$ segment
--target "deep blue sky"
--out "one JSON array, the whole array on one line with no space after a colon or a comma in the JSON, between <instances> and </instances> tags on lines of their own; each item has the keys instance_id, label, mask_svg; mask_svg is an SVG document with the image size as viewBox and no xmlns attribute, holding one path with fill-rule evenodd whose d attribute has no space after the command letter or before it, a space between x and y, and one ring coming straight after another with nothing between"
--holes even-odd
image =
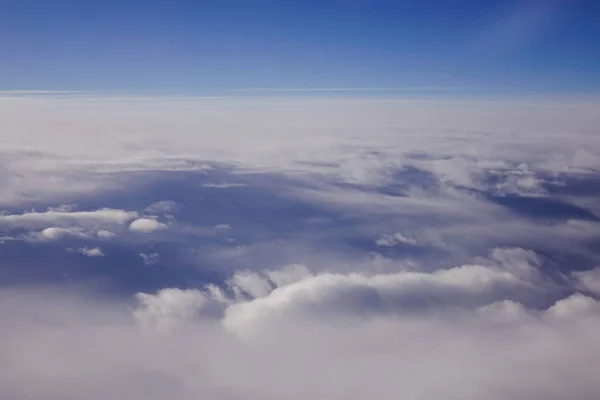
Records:
<instances>
[{"instance_id":1,"label":"deep blue sky","mask_svg":"<svg viewBox=\"0 0 600 400\"><path fill-rule=\"evenodd\" d=\"M413 87L451 87L466 91L509 91L532 93L600 93L600 2L593 0L404 0L272 1L250 0L186 1L119 1L9 0L0 2L0 90L164 91L174 93L223 94L232 89L256 88Z\"/></svg>"}]
</instances>

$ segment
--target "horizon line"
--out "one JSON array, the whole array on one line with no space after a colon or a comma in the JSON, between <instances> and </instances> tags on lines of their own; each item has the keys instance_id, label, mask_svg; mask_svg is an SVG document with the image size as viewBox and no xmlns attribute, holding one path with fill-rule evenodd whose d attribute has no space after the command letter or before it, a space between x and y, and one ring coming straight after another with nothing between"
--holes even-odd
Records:
<instances>
[{"instance_id":1,"label":"horizon line","mask_svg":"<svg viewBox=\"0 0 600 400\"><path fill-rule=\"evenodd\" d=\"M303 88L299 87L295 88L260 87L250 88L236 88L226 90L229 92L344 92L379 91L435 91L456 90L485 89L483 88L474 88L450 86L442 86L438 87L315 87Z\"/></svg>"}]
</instances>

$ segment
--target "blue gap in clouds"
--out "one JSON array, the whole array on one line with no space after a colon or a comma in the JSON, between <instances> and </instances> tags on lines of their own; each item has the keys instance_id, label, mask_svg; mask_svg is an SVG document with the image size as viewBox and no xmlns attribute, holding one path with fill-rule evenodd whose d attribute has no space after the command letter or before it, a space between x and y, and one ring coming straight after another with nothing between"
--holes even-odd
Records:
<instances>
[{"instance_id":1,"label":"blue gap in clouds","mask_svg":"<svg viewBox=\"0 0 600 400\"><path fill-rule=\"evenodd\" d=\"M233 174L225 169L215 169L207 172L187 171L158 172L152 171L117 173L115 179L136 182L132 190L114 192L106 196L93 196L64 199L63 203L76 203L78 211L89 211L104 208L122 209L140 212L153 203L166 200L174 201L178 206L174 213L177 221L168 231L144 235L126 232L115 238L107 240L83 240L64 238L54 242L34 243L9 240L0 246L0 256L5 262L0 273L0 285L60 283L66 284L76 282L97 286L107 291L128 295L140 291L155 291L164 287L177 287L181 288L200 287L209 282L222 282L231 271L232 267L225 268L193 254L192 250L198 249L202 256L203 249L228 248L295 237L318 227L305 223L309 220L321 219L336 220L336 216L299 201L282 198L257 184L266 180L273 187L285 184L285 179L267 174ZM76 253L66 252L67 247L76 249L86 247L101 247L105 257L89 257ZM209 230L220 224L230 225L232 231L213 235L194 234L194 227ZM156 263L145 265L140 253L160 255ZM247 184L228 188L203 187L202 184L228 184ZM36 207L38 211L61 203L54 203ZM228 237L235 239L231 244L226 241ZM15 236L19 232L6 232Z\"/></svg>"},{"instance_id":2,"label":"blue gap in clouds","mask_svg":"<svg viewBox=\"0 0 600 400\"><path fill-rule=\"evenodd\" d=\"M176 222L168 231L145 235L128 233L108 241L64 239L55 242L35 244L8 240L0 246L0 285L59 283L64 284L79 283L91 285L116 294L128 296L139 291L152 292L165 287L196 288L210 282L222 283L232 271L240 267L253 269L275 268L288 263L310 261L310 256L342 254L347 259L358 260L371 254L379 254L392 259L412 259L435 265L465 261L454 259L447 251L426 246L377 246L374 241L382 234L393 234L405 228L409 232L448 223L435 216L397 219L389 216L354 216L343 211L326 210L303 200L280 195L287 188L304 184L280 174L235 172L228 167L216 167L207 171L153 171L121 172L113 175L121 182L135 182L130 189L108 194L66 199L58 203L39 205L38 210L64 203L76 203L79 211L92 210L107 207L141 212L152 203L168 200L180 205L174 212ZM568 219L599 220L590 211L553 198L517 196L499 196L483 192L482 197L527 218L551 225ZM577 264L585 268L593 267L600 254L599 238L565 249L531 248L560 266ZM429 172L407 167L396 172L391 187L371 188L352 186L352 190L376 190L386 194L403 196L406 189L416 187L435 191L437 182ZM210 252L235 250L237 246L249 247L251 251L230 259L213 259ZM80 254L66 252L67 248L81 248L85 247L102 247L105 257L87 257ZM490 248L498 246L518 247L524 244L517 242L485 243L484 248L465 248L465 253L473 252L485 256ZM210 229L219 224L231 225L230 231L213 235L195 233L194 228ZM148 266L137 253L160 254L157 262ZM227 184L246 184L228 188L205 187L204 184ZM376 228L369 234L362 230L365 226ZM568 184L560 189L568 192Z\"/></svg>"}]
</instances>

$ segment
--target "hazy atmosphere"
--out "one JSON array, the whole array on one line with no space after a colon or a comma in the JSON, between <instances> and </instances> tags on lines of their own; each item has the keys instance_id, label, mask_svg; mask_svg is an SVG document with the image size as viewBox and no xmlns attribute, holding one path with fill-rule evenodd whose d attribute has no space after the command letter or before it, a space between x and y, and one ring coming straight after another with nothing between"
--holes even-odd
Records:
<instances>
[{"instance_id":1,"label":"hazy atmosphere","mask_svg":"<svg viewBox=\"0 0 600 400\"><path fill-rule=\"evenodd\" d=\"M592 0L426 1L122 1L28 1L0 3L0 398L13 400L64 399L220 399L595 400L600 398L600 121L600 7Z\"/></svg>"}]
</instances>

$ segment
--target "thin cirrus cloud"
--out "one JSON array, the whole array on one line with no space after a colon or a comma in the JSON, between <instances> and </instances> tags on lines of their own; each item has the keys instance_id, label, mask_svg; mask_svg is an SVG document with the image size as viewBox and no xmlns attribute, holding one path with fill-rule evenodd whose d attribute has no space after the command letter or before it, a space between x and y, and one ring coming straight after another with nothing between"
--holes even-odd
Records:
<instances>
[{"instance_id":1,"label":"thin cirrus cloud","mask_svg":"<svg viewBox=\"0 0 600 400\"><path fill-rule=\"evenodd\" d=\"M0 96L6 95L10 96L19 95L25 96L46 95L50 96L59 95L69 95L84 94L88 94L92 92L82 91L56 90L0 90Z\"/></svg>"},{"instance_id":2,"label":"thin cirrus cloud","mask_svg":"<svg viewBox=\"0 0 600 400\"><path fill-rule=\"evenodd\" d=\"M366 92L429 92L450 91L465 90L468 88L460 87L444 86L434 87L436 86L429 87L424 86L420 87L323 87L319 88L303 87L289 88L267 87L247 88L229 89L229 92L272 92L276 93L295 92Z\"/></svg>"}]
</instances>

